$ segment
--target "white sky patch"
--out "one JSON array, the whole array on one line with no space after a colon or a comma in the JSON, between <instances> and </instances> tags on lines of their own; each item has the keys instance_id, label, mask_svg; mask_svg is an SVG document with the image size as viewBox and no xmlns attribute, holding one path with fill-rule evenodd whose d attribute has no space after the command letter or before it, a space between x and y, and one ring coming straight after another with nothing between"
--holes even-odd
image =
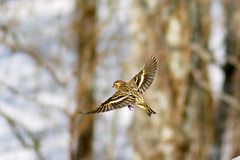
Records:
<instances>
[{"instance_id":1,"label":"white sky patch","mask_svg":"<svg viewBox=\"0 0 240 160\"><path fill-rule=\"evenodd\" d=\"M211 51L212 51L213 55L216 60L217 65L215 64L209 64L208 68L208 72L212 91L213 91L213 96L216 100L217 98L219 93L223 88L223 84L225 76L223 71L220 67L225 64L226 59L225 58L226 52L226 47L224 44L226 32L225 27L225 15L223 11L223 5L221 1L219 0L213 0L211 4L210 12L211 14L211 28L209 44L208 44Z\"/></svg>"},{"instance_id":2,"label":"white sky patch","mask_svg":"<svg viewBox=\"0 0 240 160\"><path fill-rule=\"evenodd\" d=\"M20 159L29 160L33 160L37 159L36 155L34 153L31 149L24 149L20 147L18 148L9 148L9 149L8 152L4 152L1 152L1 160L22 160ZM10 152L13 154L8 154L9 151Z\"/></svg>"},{"instance_id":3,"label":"white sky patch","mask_svg":"<svg viewBox=\"0 0 240 160\"><path fill-rule=\"evenodd\" d=\"M11 54L11 52L9 48L5 46L0 44L0 83L4 81L5 81L6 74L6 70L9 59L9 57Z\"/></svg>"},{"instance_id":4,"label":"white sky patch","mask_svg":"<svg viewBox=\"0 0 240 160\"><path fill-rule=\"evenodd\" d=\"M43 146L47 146L48 144L48 147L42 147L42 150L41 150L45 156L46 159L55 160L53 159L62 160L67 160L69 157L69 155L65 153L68 149L69 140L69 136L64 130L66 129L64 128L60 133L54 135L55 138L51 138L54 136L51 134L50 134L43 140L41 145Z\"/></svg>"},{"instance_id":5,"label":"white sky patch","mask_svg":"<svg viewBox=\"0 0 240 160\"><path fill-rule=\"evenodd\" d=\"M226 34L225 23L226 23L224 11L222 2L219 0L213 0L212 2L210 11L211 15L211 31L209 43L209 47L218 63L222 65L224 64L226 60L225 58L226 52L225 54L226 47L224 43Z\"/></svg>"},{"instance_id":6,"label":"white sky patch","mask_svg":"<svg viewBox=\"0 0 240 160\"><path fill-rule=\"evenodd\" d=\"M51 93L48 91L42 91L37 94L36 99L39 102L43 102L41 103L49 106L53 106L55 108L59 108L63 109L67 106L67 102L68 100L66 95L61 93Z\"/></svg>"},{"instance_id":7,"label":"white sky patch","mask_svg":"<svg viewBox=\"0 0 240 160\"><path fill-rule=\"evenodd\" d=\"M209 64L208 69L208 76L210 79L210 83L213 93L216 94L220 93L222 89L224 80L225 78L224 73L220 67L214 64Z\"/></svg>"},{"instance_id":8,"label":"white sky patch","mask_svg":"<svg viewBox=\"0 0 240 160\"><path fill-rule=\"evenodd\" d=\"M117 132L115 145L115 149L116 153L115 152L115 157L118 157L118 159L131 159L132 153L132 148L130 140L128 136L128 131L130 126L132 122L133 116L135 111L138 111L135 109L133 107L131 112L127 107L125 107L118 111L117 127L116 133Z\"/></svg>"},{"instance_id":9,"label":"white sky patch","mask_svg":"<svg viewBox=\"0 0 240 160\"><path fill-rule=\"evenodd\" d=\"M6 84L12 87L15 87L21 90L21 89L25 90L29 90L36 87L36 71L37 73L36 65L32 59L32 58L22 53L18 53L13 55L5 62L4 70L5 76L6 76L4 80Z\"/></svg>"},{"instance_id":10,"label":"white sky patch","mask_svg":"<svg viewBox=\"0 0 240 160\"><path fill-rule=\"evenodd\" d=\"M11 0L7 2L6 3L6 8L10 11L5 14L10 17L17 16L21 21L28 20L29 20L29 16L40 16L44 18L44 19L47 18L51 19L51 17L61 15L65 15L71 13L73 10L74 5L74 1L72 0L30 0L32 1L26 0L21 0L15 1L16 0ZM16 10L18 14L16 15L15 16Z\"/></svg>"}]
</instances>

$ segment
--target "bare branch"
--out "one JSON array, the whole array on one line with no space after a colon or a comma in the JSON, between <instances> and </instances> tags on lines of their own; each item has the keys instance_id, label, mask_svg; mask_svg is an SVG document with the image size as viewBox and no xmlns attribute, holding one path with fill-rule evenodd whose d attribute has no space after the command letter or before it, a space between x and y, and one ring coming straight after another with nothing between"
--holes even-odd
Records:
<instances>
[{"instance_id":1,"label":"bare branch","mask_svg":"<svg viewBox=\"0 0 240 160\"><path fill-rule=\"evenodd\" d=\"M233 108L239 111L240 111L240 101L235 97L223 92L221 92L220 95L220 99L224 102L226 103ZM197 85L198 83L198 86L207 91L210 91L211 93L211 88L209 84L202 78L201 72L196 69L192 69L192 73L194 81L195 81Z\"/></svg>"},{"instance_id":2,"label":"bare branch","mask_svg":"<svg viewBox=\"0 0 240 160\"><path fill-rule=\"evenodd\" d=\"M23 146L27 148L31 148L34 149L35 152L38 157L39 160L43 160L44 159L43 156L40 151L40 139L36 137L33 133L22 124L21 124L5 113L1 110L0 111L0 116L1 116L6 120L10 127L10 128L13 132L16 137ZM26 141L24 137L21 133L23 131L24 131L28 137L30 139L31 139L32 144L30 144Z\"/></svg>"},{"instance_id":3,"label":"bare branch","mask_svg":"<svg viewBox=\"0 0 240 160\"><path fill-rule=\"evenodd\" d=\"M25 92L20 92L20 91L2 82L0 82L0 86L1 85L5 86L8 90L12 92L16 95L22 97L35 103L44 108L50 109L54 109L60 111L61 111L66 114L69 113L66 110L54 105L51 105L43 103L37 100L36 97L32 97L25 94L23 93Z\"/></svg>"}]
</instances>

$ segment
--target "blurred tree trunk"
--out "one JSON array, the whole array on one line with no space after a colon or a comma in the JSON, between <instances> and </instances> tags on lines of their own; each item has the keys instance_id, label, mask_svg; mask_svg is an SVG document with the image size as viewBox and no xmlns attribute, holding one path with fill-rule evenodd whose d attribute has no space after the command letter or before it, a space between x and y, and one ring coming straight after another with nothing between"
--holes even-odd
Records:
<instances>
[{"instance_id":1,"label":"blurred tree trunk","mask_svg":"<svg viewBox=\"0 0 240 160\"><path fill-rule=\"evenodd\" d=\"M232 149L231 158L236 157L240 155L240 114L239 109L237 112L236 110L232 108L230 113L229 116L231 129L233 134L232 135L232 140L233 144L232 145ZM239 66L240 58L240 1L232 1L234 9L234 11L232 17L232 21L231 23L233 28L234 36L233 49L234 47L234 58L238 63ZM240 68L239 68L235 70L234 77L234 86L233 95L238 101L239 103L240 97ZM240 107L238 104L238 108Z\"/></svg>"},{"instance_id":2,"label":"blurred tree trunk","mask_svg":"<svg viewBox=\"0 0 240 160\"><path fill-rule=\"evenodd\" d=\"M207 83L203 85L210 86L209 82L208 73L208 67L209 63L203 59L198 59L192 62L192 74L194 83L191 87L191 90L189 94L190 98L191 105L195 110L195 116L194 120L192 124L193 130L192 134L190 133L194 140L191 146L193 146L190 153L191 159L210 159L212 149L213 139L213 106L212 95L210 87L206 90L201 83ZM193 28L193 41L201 46L208 51L208 44L210 33L210 24L211 26L210 12L211 0L206 0L202 1L200 0L193 3L196 10L195 12L196 16L196 21ZM197 51L193 51L194 55L193 55L195 59L197 54L204 54Z\"/></svg>"},{"instance_id":3,"label":"blurred tree trunk","mask_svg":"<svg viewBox=\"0 0 240 160\"><path fill-rule=\"evenodd\" d=\"M77 107L73 114L71 115L70 120L70 133L71 137L70 148L70 159L74 160L85 159L91 159L92 150L93 128L93 121L91 115L82 115L78 114L79 110L83 111L90 110L93 104L93 87L91 82L93 75L97 62L97 57L95 52L96 30L96 22L95 18L96 10L96 1L94 0L82 1L84 0L76 0L76 5L73 22L73 31L76 35L78 58L77 76L78 86L76 91L77 101Z\"/></svg>"},{"instance_id":4,"label":"blurred tree trunk","mask_svg":"<svg viewBox=\"0 0 240 160\"><path fill-rule=\"evenodd\" d=\"M141 58L147 59L149 55L154 54L158 56L158 72L152 87L147 91L148 93L144 96L148 104L158 113L150 118L145 115L145 113L137 112L133 122L132 132L133 136L134 155L133 159L164 159L168 160L203 159L209 159L213 135L212 116L213 105L210 90L206 91L199 86L192 77L201 76L201 80L208 83L207 70L207 63L203 61L196 55L192 55L189 47L192 39L197 43L206 48L209 35L209 1L194 1L190 2L180 1L156 1L152 2L144 0L140 1L135 1L132 9L131 30L132 35L131 52L131 64L134 63L133 58L137 62L136 66L142 66L144 63ZM189 15L196 18L194 22L189 20ZM191 62L192 57L198 62ZM191 70L193 65L195 70ZM144 56L142 55L150 53Z\"/></svg>"},{"instance_id":5,"label":"blurred tree trunk","mask_svg":"<svg viewBox=\"0 0 240 160\"><path fill-rule=\"evenodd\" d=\"M240 67L239 69L240 53L239 54L240 47L240 1L225 1L225 5L228 15L227 17L231 17L228 19L227 28L228 33L227 42L227 53L228 59L227 57L228 62L225 67L226 80L225 85L225 92L232 96L235 100L230 104L223 104L228 107L231 105L234 105L234 102L237 102L236 108L237 106L238 110L234 108L230 107L227 115L227 121L225 125L224 124L225 129L225 133L223 139L221 151L223 156L220 158L223 160L231 159L240 155L240 124L239 126L240 118L239 104L240 96Z\"/></svg>"}]
</instances>

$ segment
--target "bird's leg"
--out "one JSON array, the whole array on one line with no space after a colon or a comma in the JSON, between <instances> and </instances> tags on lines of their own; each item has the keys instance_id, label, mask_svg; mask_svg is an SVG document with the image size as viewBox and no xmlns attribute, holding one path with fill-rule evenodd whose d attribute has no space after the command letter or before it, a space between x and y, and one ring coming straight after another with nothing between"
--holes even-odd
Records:
<instances>
[{"instance_id":1,"label":"bird's leg","mask_svg":"<svg viewBox=\"0 0 240 160\"><path fill-rule=\"evenodd\" d=\"M132 105L128 105L129 110L132 111L133 106Z\"/></svg>"}]
</instances>

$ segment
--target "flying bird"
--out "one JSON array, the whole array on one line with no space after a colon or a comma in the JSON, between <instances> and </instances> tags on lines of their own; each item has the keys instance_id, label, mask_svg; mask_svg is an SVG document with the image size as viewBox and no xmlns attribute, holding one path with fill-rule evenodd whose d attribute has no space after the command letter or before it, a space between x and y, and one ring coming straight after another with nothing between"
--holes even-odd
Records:
<instances>
[{"instance_id":1,"label":"flying bird","mask_svg":"<svg viewBox=\"0 0 240 160\"><path fill-rule=\"evenodd\" d=\"M78 113L87 114L92 114L101 112L105 112L116 109L122 108L127 106L130 110L136 106L142 109L146 112L150 118L151 114L156 114L156 112L152 110L150 106L147 105L144 101L142 97L142 95L151 85L154 79L157 69L157 60L155 56L151 56L147 62L144 68L128 82L122 81L123 80L118 80L113 83L113 88L114 86L117 90L114 95L101 104L100 106L90 111L86 112L80 112Z\"/></svg>"}]
</instances>

